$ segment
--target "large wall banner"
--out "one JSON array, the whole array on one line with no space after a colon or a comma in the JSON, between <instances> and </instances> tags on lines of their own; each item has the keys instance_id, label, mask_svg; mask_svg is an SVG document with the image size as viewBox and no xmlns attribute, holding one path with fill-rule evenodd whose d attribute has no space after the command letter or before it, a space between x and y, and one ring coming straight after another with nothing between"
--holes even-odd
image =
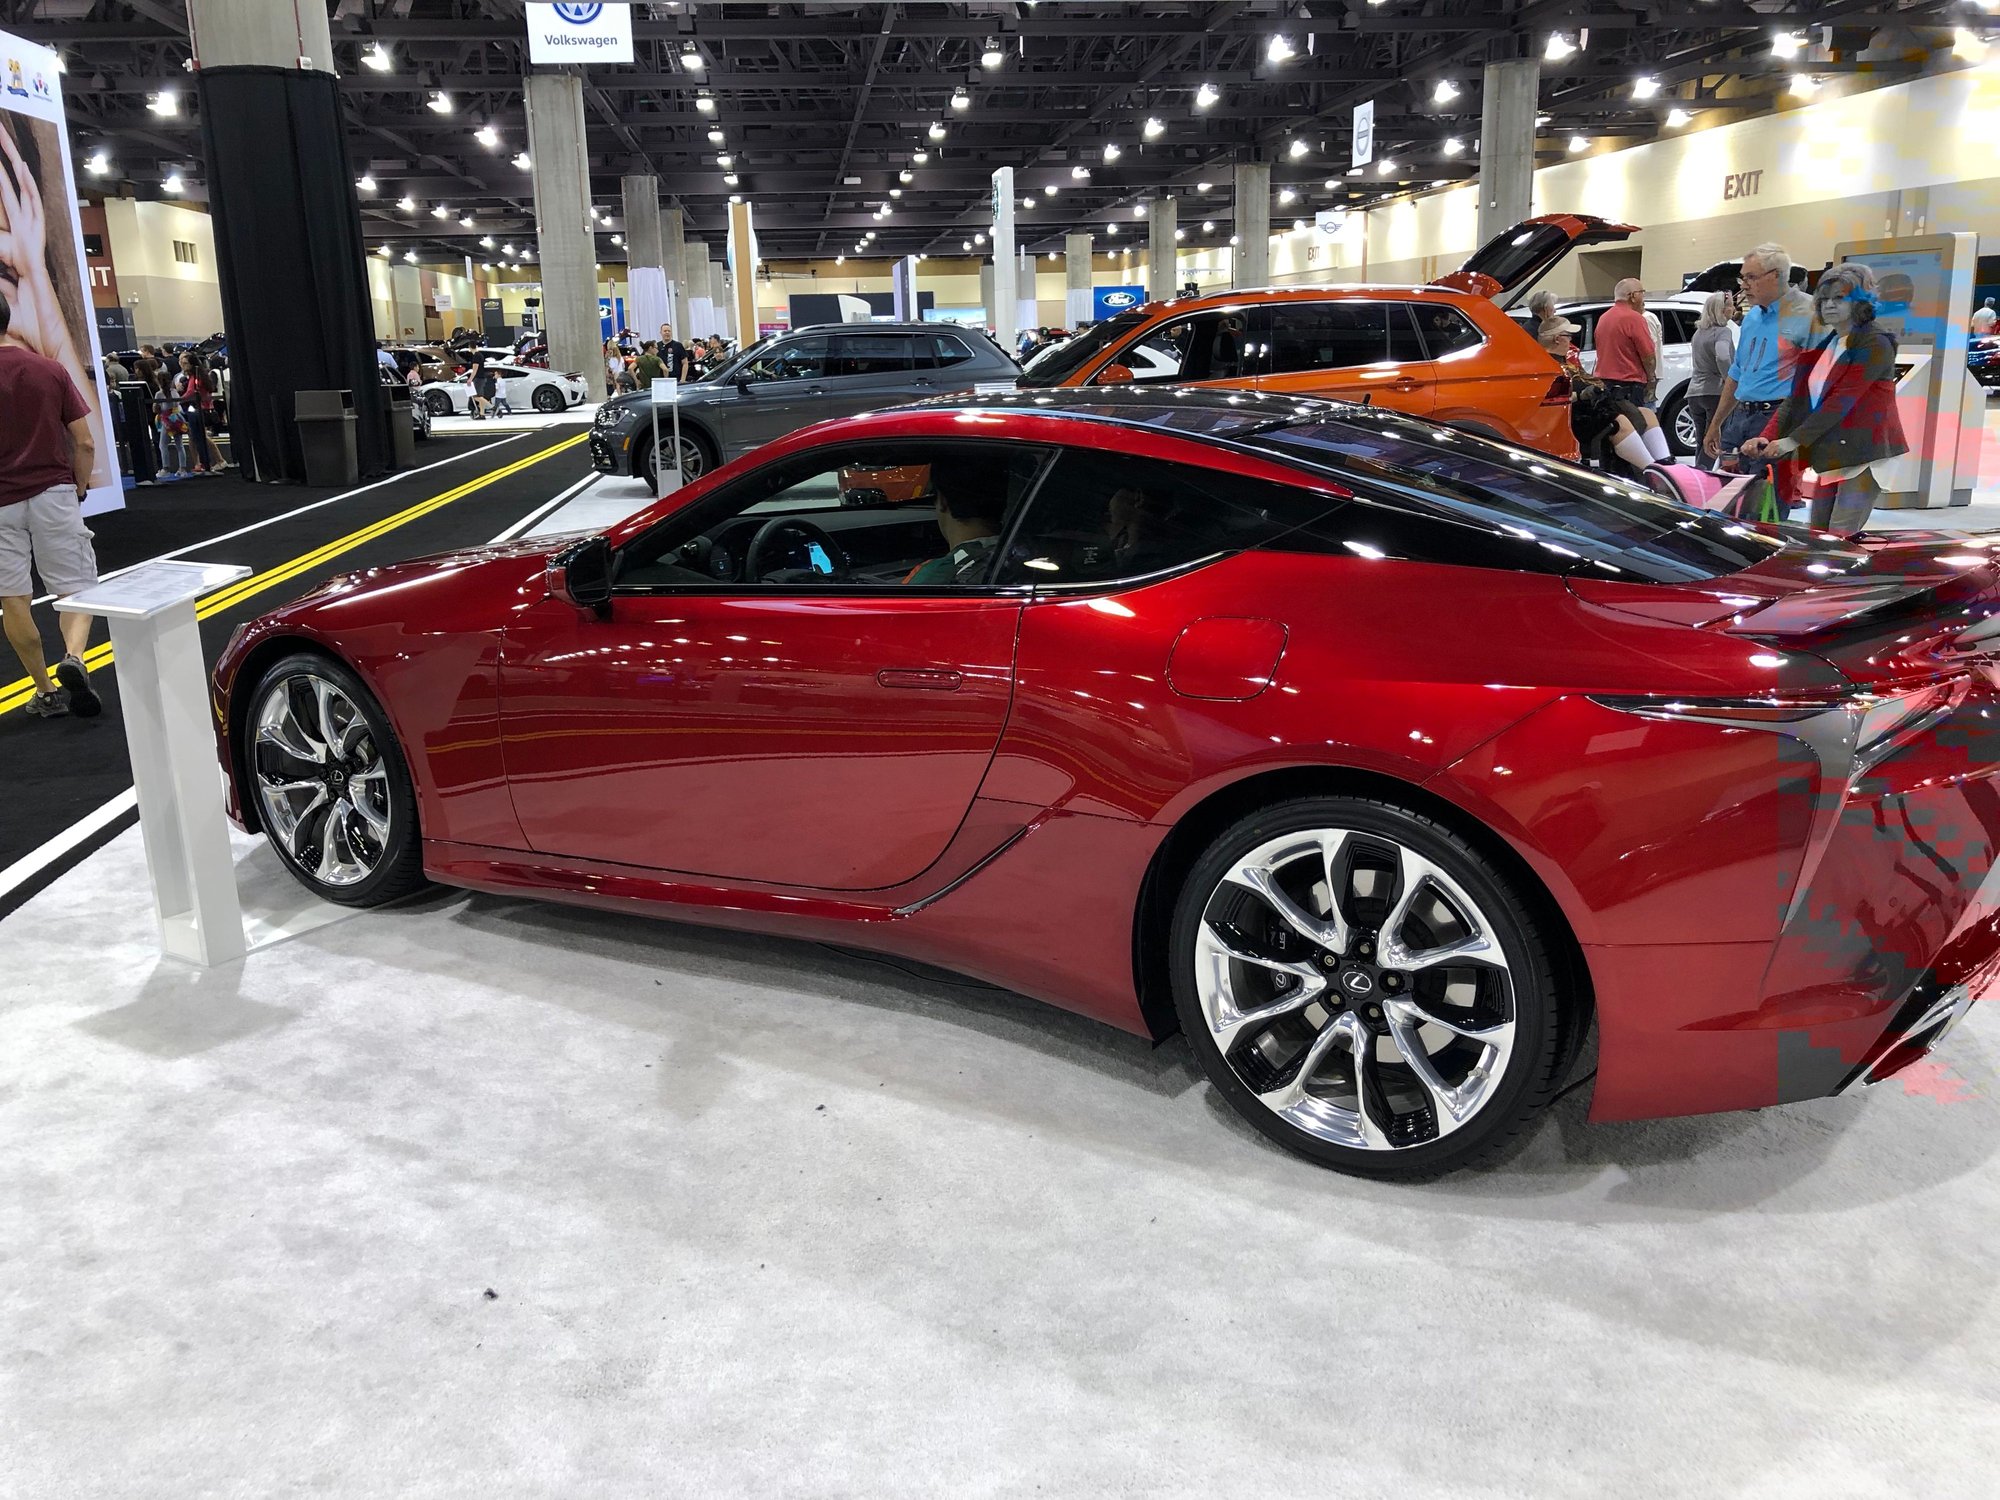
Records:
<instances>
[{"instance_id":1,"label":"large wall banner","mask_svg":"<svg viewBox=\"0 0 2000 1500\"><path fill-rule=\"evenodd\" d=\"M85 253L55 53L0 31L0 296L7 298L12 315L8 339L57 361L68 373L91 406L98 460L82 507L85 514L123 507L124 494L108 416L108 405L87 278Z\"/></svg>"}]
</instances>

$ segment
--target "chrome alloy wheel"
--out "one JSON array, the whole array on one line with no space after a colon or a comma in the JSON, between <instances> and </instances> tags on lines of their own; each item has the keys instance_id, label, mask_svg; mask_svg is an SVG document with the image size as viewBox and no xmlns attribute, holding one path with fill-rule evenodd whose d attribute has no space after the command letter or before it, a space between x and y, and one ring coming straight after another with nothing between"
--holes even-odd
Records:
<instances>
[{"instance_id":1,"label":"chrome alloy wheel","mask_svg":"<svg viewBox=\"0 0 2000 1500\"><path fill-rule=\"evenodd\" d=\"M678 441L677 450L680 456L681 469L684 482L691 482L705 472L706 466L705 456L701 445L692 437L684 434ZM648 454L647 464L656 492L660 479L659 463L661 450L656 449ZM663 434L667 441L672 441L671 436Z\"/></svg>"},{"instance_id":2,"label":"chrome alloy wheel","mask_svg":"<svg viewBox=\"0 0 2000 1500\"><path fill-rule=\"evenodd\" d=\"M1341 829L1310 829L1271 839L1237 861L1209 894L1195 939L1196 995L1216 1048L1237 1078L1268 1110L1298 1129L1340 1147L1392 1152L1435 1141L1468 1125L1489 1101L1505 1072L1515 1044L1514 980L1493 923L1461 885L1435 863L1387 835Z\"/></svg>"},{"instance_id":3,"label":"chrome alloy wheel","mask_svg":"<svg viewBox=\"0 0 2000 1500\"><path fill-rule=\"evenodd\" d=\"M1698 424L1698 413L1684 401L1675 410L1672 421L1672 436L1678 452L1685 454L1700 454L1705 434Z\"/></svg>"},{"instance_id":4,"label":"chrome alloy wheel","mask_svg":"<svg viewBox=\"0 0 2000 1500\"><path fill-rule=\"evenodd\" d=\"M392 804L387 768L367 719L340 685L308 671L268 682L257 708L253 746L255 787L264 825L304 872L328 886L352 886L366 879L381 864L391 833Z\"/></svg>"}]
</instances>

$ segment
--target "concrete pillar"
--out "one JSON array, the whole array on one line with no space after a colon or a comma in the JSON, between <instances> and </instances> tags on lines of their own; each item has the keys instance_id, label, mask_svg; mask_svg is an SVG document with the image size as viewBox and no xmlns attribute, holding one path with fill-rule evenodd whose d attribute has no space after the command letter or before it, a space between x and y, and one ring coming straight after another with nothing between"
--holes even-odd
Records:
<instances>
[{"instance_id":1,"label":"concrete pillar","mask_svg":"<svg viewBox=\"0 0 2000 1500\"><path fill-rule=\"evenodd\" d=\"M1234 234L1236 239L1231 258L1233 288L1260 288L1269 284L1270 192L1270 165L1262 162L1240 162L1234 166Z\"/></svg>"},{"instance_id":2,"label":"concrete pillar","mask_svg":"<svg viewBox=\"0 0 2000 1500\"><path fill-rule=\"evenodd\" d=\"M333 73L335 69L327 7L319 5L279 5L267 0L189 0L189 30L198 69L240 66L275 67Z\"/></svg>"},{"instance_id":3,"label":"concrete pillar","mask_svg":"<svg viewBox=\"0 0 2000 1500\"><path fill-rule=\"evenodd\" d=\"M620 178L626 252L626 323L643 338L657 336L659 324L673 320L668 293L658 179L650 175L633 175ZM675 335L684 338L686 332L676 324Z\"/></svg>"},{"instance_id":4,"label":"concrete pillar","mask_svg":"<svg viewBox=\"0 0 2000 1500\"><path fill-rule=\"evenodd\" d=\"M759 321L756 307L755 296L759 258L754 225L753 207L747 200L728 204L727 262L731 278L731 309L738 338L746 346L755 339Z\"/></svg>"},{"instance_id":5,"label":"concrete pillar","mask_svg":"<svg viewBox=\"0 0 2000 1500\"><path fill-rule=\"evenodd\" d=\"M531 73L525 78L525 96L541 287L543 324L549 347L550 369L590 371L602 363L594 227L590 214L589 171L580 77L571 74Z\"/></svg>"},{"instance_id":6,"label":"concrete pillar","mask_svg":"<svg viewBox=\"0 0 2000 1500\"><path fill-rule=\"evenodd\" d=\"M672 303L670 317L676 333L684 342L691 337L690 292L687 283L687 264L684 234L684 215L681 209L661 205L659 209L661 225L662 267L669 286Z\"/></svg>"},{"instance_id":7,"label":"concrete pillar","mask_svg":"<svg viewBox=\"0 0 2000 1500\"><path fill-rule=\"evenodd\" d=\"M1020 329L1020 298L1033 298L1032 274L1024 286L1016 253L1014 171L1010 165L994 169L991 178L993 220L991 234L994 275L994 298L988 309L988 319L1002 348L1011 350L1018 346Z\"/></svg>"},{"instance_id":8,"label":"concrete pillar","mask_svg":"<svg viewBox=\"0 0 2000 1500\"><path fill-rule=\"evenodd\" d=\"M1148 298L1154 301L1167 301L1173 297L1177 288L1176 201L1170 197L1159 197L1147 201L1148 263L1147 278Z\"/></svg>"},{"instance_id":9,"label":"concrete pillar","mask_svg":"<svg viewBox=\"0 0 2000 1500\"><path fill-rule=\"evenodd\" d=\"M1480 151L1478 236L1481 245L1531 215L1540 62L1530 58L1490 63L1485 65Z\"/></svg>"},{"instance_id":10,"label":"concrete pillar","mask_svg":"<svg viewBox=\"0 0 2000 1500\"><path fill-rule=\"evenodd\" d=\"M1094 318L1092 236L1087 233L1070 233L1065 236L1064 247L1066 281L1065 318L1071 330Z\"/></svg>"},{"instance_id":11,"label":"concrete pillar","mask_svg":"<svg viewBox=\"0 0 2000 1500\"><path fill-rule=\"evenodd\" d=\"M994 264L984 262L980 268L981 305L986 325L991 328L996 326L996 299L997 281ZM1008 352L1014 352L1011 345Z\"/></svg>"}]
</instances>

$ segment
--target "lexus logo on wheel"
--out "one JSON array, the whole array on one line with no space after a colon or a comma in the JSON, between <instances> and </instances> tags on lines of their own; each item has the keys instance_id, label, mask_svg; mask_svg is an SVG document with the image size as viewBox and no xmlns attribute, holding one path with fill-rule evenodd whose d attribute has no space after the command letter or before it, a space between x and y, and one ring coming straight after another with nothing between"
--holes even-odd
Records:
<instances>
[{"instance_id":1,"label":"lexus logo on wheel","mask_svg":"<svg viewBox=\"0 0 2000 1500\"><path fill-rule=\"evenodd\" d=\"M587 25L596 20L604 8L603 3L556 3L552 7L559 18L574 25Z\"/></svg>"},{"instance_id":2,"label":"lexus logo on wheel","mask_svg":"<svg viewBox=\"0 0 2000 1500\"><path fill-rule=\"evenodd\" d=\"M1342 975L1341 980L1342 987L1351 995L1362 996L1372 992L1375 983L1369 974L1358 970L1349 970Z\"/></svg>"}]
</instances>

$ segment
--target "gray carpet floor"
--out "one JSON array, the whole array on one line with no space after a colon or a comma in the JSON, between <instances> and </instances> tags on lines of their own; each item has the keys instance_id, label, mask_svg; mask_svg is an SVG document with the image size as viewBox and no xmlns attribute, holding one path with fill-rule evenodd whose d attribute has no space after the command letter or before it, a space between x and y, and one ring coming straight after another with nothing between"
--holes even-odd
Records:
<instances>
[{"instance_id":1,"label":"gray carpet floor","mask_svg":"<svg viewBox=\"0 0 2000 1500\"><path fill-rule=\"evenodd\" d=\"M1752 1115L1591 1128L1573 1095L1503 1168L1415 1189L1363 1184L1291 1160L1227 1115L1176 1043L1157 1049L1008 994L809 946L451 892L336 922L207 973L156 956L136 832L0 923L0 1495L13 1496L1514 1496L1991 1497L1999 1468L1995 1014L1981 1004L1919 1085ZM239 877L252 910L298 904L269 852L240 840Z\"/></svg>"}]
</instances>

